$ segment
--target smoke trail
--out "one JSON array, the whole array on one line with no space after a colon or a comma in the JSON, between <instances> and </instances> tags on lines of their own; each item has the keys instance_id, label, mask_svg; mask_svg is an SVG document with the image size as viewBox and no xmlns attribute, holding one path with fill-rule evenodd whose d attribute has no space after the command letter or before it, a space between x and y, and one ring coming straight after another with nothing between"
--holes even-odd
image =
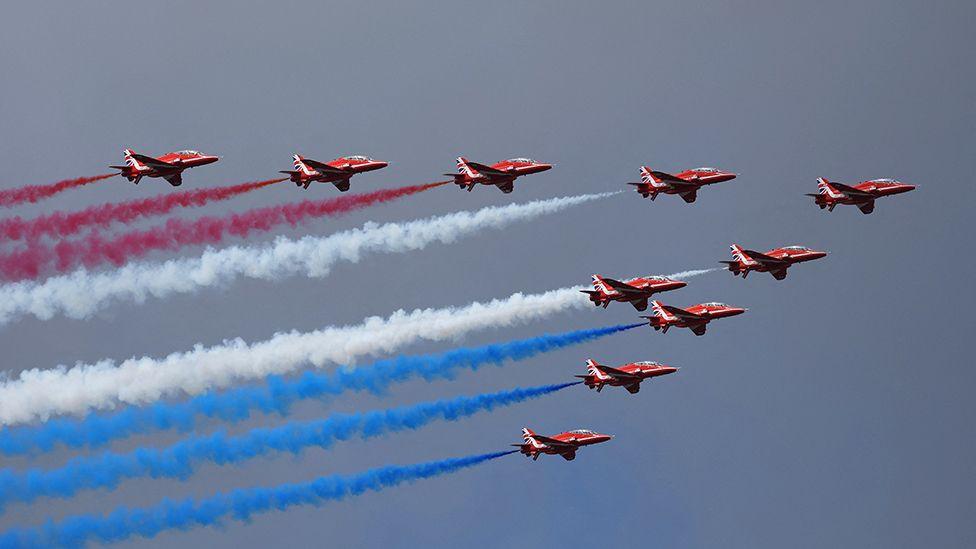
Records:
<instances>
[{"instance_id":1,"label":"smoke trail","mask_svg":"<svg viewBox=\"0 0 976 549\"><path fill-rule=\"evenodd\" d=\"M57 212L29 220L18 217L0 219L0 236L10 239L35 238L46 235L62 237L74 234L89 226L107 227L113 223L125 223L139 218L162 215L180 207L199 207L213 201L225 200L285 180L285 177L224 187L202 189L178 192L147 198L118 203L111 203L94 206L75 212Z\"/></svg>"},{"instance_id":2,"label":"smoke trail","mask_svg":"<svg viewBox=\"0 0 976 549\"><path fill-rule=\"evenodd\" d=\"M68 498L82 490L100 488L114 489L122 480L141 477L185 479L193 474L197 465L207 462L222 465L238 463L274 452L300 453L310 447L329 448L337 441L347 440L352 437L371 438L394 432L418 429L436 420L455 421L478 413L544 396L581 383L571 382L419 403L414 405L362 413L337 414L318 421L290 422L274 428L257 428L233 437L221 431L209 435L188 437L173 445L163 448L141 447L126 453L107 452L97 456L85 456L72 459L60 468L49 470L35 468L20 472L7 469L0 470L0 510L13 501L31 502L40 497Z\"/></svg>"},{"instance_id":3,"label":"smoke trail","mask_svg":"<svg viewBox=\"0 0 976 549\"><path fill-rule=\"evenodd\" d=\"M689 278L709 273L719 271L724 269L721 268L709 268L703 269L691 270L683 271L669 275L669 277L678 279L685 278Z\"/></svg>"},{"instance_id":4,"label":"smoke trail","mask_svg":"<svg viewBox=\"0 0 976 549\"><path fill-rule=\"evenodd\" d=\"M405 483L451 473L517 452L513 450L402 466L386 466L351 475L335 475L323 477L304 483L291 483L268 487L241 489L200 499L189 498L179 501L165 499L155 506L139 509L120 507L107 515L79 515L33 528L14 528L0 535L0 547L78 546L92 540L106 543L120 541L136 536L150 538L166 530L218 524L227 516L246 521L256 514L272 510L280 510L299 505L319 505L372 491L378 491Z\"/></svg>"},{"instance_id":5,"label":"smoke trail","mask_svg":"<svg viewBox=\"0 0 976 549\"><path fill-rule=\"evenodd\" d=\"M238 338L210 347L200 346L162 358L130 358L118 364L108 358L96 363L46 369L24 370L17 378L0 384L0 424L18 423L62 413L79 413L98 408L107 409L120 404L141 404L183 394L197 394L243 381L263 378L269 375L289 373L309 365L323 367L329 364L352 364L357 358L393 352L418 340L439 341L457 338L475 329L519 325L571 309L590 307L589 300L575 288L565 288L538 294L518 294L484 303L476 302L460 308L400 310L386 318L371 317L356 325L326 328L310 332L280 333L265 341L249 344Z\"/></svg>"},{"instance_id":6,"label":"smoke trail","mask_svg":"<svg viewBox=\"0 0 976 549\"><path fill-rule=\"evenodd\" d=\"M95 447L135 434L142 434L156 430L176 429L187 430L195 428L197 417L214 417L229 421L238 421L248 418L253 411L286 414L293 403L306 399L322 399L350 391L368 390L374 393L383 393L390 385L418 377L426 379L452 378L459 369L476 370L485 365L501 366L507 361L523 360L540 354L597 339L643 325L642 323L565 332L469 348L460 348L440 353L382 359L366 366L356 368L344 367L333 373L306 372L297 380L284 380L275 376L262 386L234 388L224 393L208 393L183 402L171 403L157 403L149 407L130 407L112 414L90 415L83 419L55 419L38 426L0 429L0 453L21 454L38 450L49 451L58 443L76 448L84 446Z\"/></svg>"},{"instance_id":7,"label":"smoke trail","mask_svg":"<svg viewBox=\"0 0 976 549\"><path fill-rule=\"evenodd\" d=\"M8 207L25 203L35 203L69 189L81 186L117 175L116 173L62 180L52 184L44 185L33 185L0 191L0 206Z\"/></svg>"},{"instance_id":8,"label":"smoke trail","mask_svg":"<svg viewBox=\"0 0 976 549\"><path fill-rule=\"evenodd\" d=\"M320 217L337 215L422 192L447 183L445 182L422 184L321 200L265 207L219 217L203 217L195 220L169 219L164 225L150 229L132 231L107 239L95 231L76 241L61 241L52 246L30 241L26 249L0 255L0 274L9 281L38 277L44 271L63 272L79 265L94 266L108 262L119 265L155 250L176 250L188 245L211 244L219 243L229 236L245 237L253 232L268 231L281 224L296 225L301 222Z\"/></svg>"},{"instance_id":9,"label":"smoke trail","mask_svg":"<svg viewBox=\"0 0 976 549\"><path fill-rule=\"evenodd\" d=\"M432 243L451 243L462 237L475 234L484 229L498 229L515 222L557 212L618 193L605 193L565 197L459 212L402 223L367 224L360 228L337 233L327 237L308 236L297 240L280 238L271 245L252 247L235 246L218 250L207 250L199 257L175 259L163 262L133 262L113 271L94 273L83 270L37 282L28 281L0 286L0 324L10 322L22 315L31 314L43 320L60 313L73 318L84 318L116 301L143 302L150 297L163 298L175 294L192 293L204 288L227 284L240 277L273 280L295 275L323 277L328 275L333 265L341 261L357 262L365 252L397 253L422 249Z\"/></svg>"},{"instance_id":10,"label":"smoke trail","mask_svg":"<svg viewBox=\"0 0 976 549\"><path fill-rule=\"evenodd\" d=\"M175 353L164 358L134 357L117 364L111 358L92 364L23 370L18 378L0 383L0 424L9 425L47 418L54 414L82 413L96 409L109 409L121 404L142 404L181 394L193 395L243 381L292 372L308 365L323 367L329 364L352 364L359 357L390 353L417 341L439 341L457 338L475 329L519 325L572 309L589 308L591 304L576 286L535 294L518 294L484 303L476 302L461 308L417 309L411 312L397 311L386 318L370 317L357 325L327 328L311 332L280 333L265 341L249 344L238 338L212 347L197 346L193 350Z\"/></svg>"}]
</instances>

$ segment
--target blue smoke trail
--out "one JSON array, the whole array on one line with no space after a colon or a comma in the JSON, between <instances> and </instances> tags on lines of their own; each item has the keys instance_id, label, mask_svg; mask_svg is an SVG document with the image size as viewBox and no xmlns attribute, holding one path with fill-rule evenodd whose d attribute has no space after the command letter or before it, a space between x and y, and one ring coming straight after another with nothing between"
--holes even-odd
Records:
<instances>
[{"instance_id":1,"label":"blue smoke trail","mask_svg":"<svg viewBox=\"0 0 976 549\"><path fill-rule=\"evenodd\" d=\"M227 516L244 521L249 520L253 515L272 510L280 510L299 505L321 505L330 501L338 501L370 491L379 491L405 483L451 473L517 452L513 450L402 466L386 466L351 475L336 475L321 477L305 483L292 483L269 487L239 489L201 499L188 498L181 501L165 499L155 506L139 509L120 507L107 515L80 515L67 518L57 523L50 522L35 528L15 528L0 535L0 547L8 548L48 546L79 546L88 541L116 542L135 536L150 538L166 530L214 525Z\"/></svg>"},{"instance_id":2,"label":"blue smoke trail","mask_svg":"<svg viewBox=\"0 0 976 549\"><path fill-rule=\"evenodd\" d=\"M274 428L258 428L236 436L229 436L223 431L207 435L189 437L167 448L141 447L127 453L106 452L97 456L75 457L60 468L48 470L34 468L20 473L9 469L0 470L0 508L13 501L29 502L40 496L68 497L85 488L114 488L123 479L139 477L174 477L184 479L191 475L198 463L205 461L221 464L236 463L272 452L299 453L309 447L329 448L338 440L346 440L356 435L369 438L392 432L417 429L439 419L454 421L477 413L543 396L580 383L570 382L420 403L413 405L363 413L337 414L324 419L306 422L290 422Z\"/></svg>"},{"instance_id":3,"label":"blue smoke trail","mask_svg":"<svg viewBox=\"0 0 976 549\"><path fill-rule=\"evenodd\" d=\"M113 440L156 430L178 429L186 431L194 428L199 417L218 418L227 421L238 421L248 418L253 411L286 414L293 403L299 400L314 398L322 399L352 390L367 390L381 394L392 384L416 377L427 379L450 378L460 369L476 370L487 363L498 366L509 360L515 361L600 338L644 325L640 323L574 331L468 348L460 348L440 353L382 359L369 366L340 368L333 373L307 372L295 380L286 380L276 376L269 377L264 385L238 388L220 393L207 393L183 402L171 403L160 402L150 406L129 408L113 413L89 415L81 419L55 419L38 426L10 427L0 430L0 452L7 454L21 454L50 451L59 443L73 448L102 446Z\"/></svg>"}]
</instances>

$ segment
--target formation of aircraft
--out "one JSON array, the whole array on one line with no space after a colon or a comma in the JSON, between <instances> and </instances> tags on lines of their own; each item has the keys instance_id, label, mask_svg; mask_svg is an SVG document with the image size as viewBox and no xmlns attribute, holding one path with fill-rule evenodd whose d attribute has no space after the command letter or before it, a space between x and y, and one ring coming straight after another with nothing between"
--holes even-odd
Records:
<instances>
[{"instance_id":1,"label":"formation of aircraft","mask_svg":"<svg viewBox=\"0 0 976 549\"><path fill-rule=\"evenodd\" d=\"M770 250L763 253L741 248L736 243L730 246L733 261L721 261L735 277L741 274L744 280L750 271L768 272L777 280L782 280L786 278L788 268L794 264L819 259L827 256L826 252L813 250L803 246L787 246Z\"/></svg>"},{"instance_id":2,"label":"formation of aircraft","mask_svg":"<svg viewBox=\"0 0 976 549\"><path fill-rule=\"evenodd\" d=\"M686 170L673 175L665 172L652 170L646 166L640 166L641 183L628 183L636 187L637 192L647 199L655 200L658 194L664 194L679 195L686 203L694 203L697 197L697 192L702 186L727 181L736 178L737 174L710 167L703 167Z\"/></svg>"},{"instance_id":3,"label":"formation of aircraft","mask_svg":"<svg viewBox=\"0 0 976 549\"><path fill-rule=\"evenodd\" d=\"M831 212L837 204L854 205L864 214L871 214L874 210L874 203L877 198L900 194L914 190L916 186L903 183L897 180L884 178L865 181L853 186L828 181L824 178L817 178L819 194L807 194L815 199L815 203L822 209L826 208Z\"/></svg>"},{"instance_id":4,"label":"formation of aircraft","mask_svg":"<svg viewBox=\"0 0 976 549\"><path fill-rule=\"evenodd\" d=\"M654 315L642 316L655 331L667 332L671 327L688 328L697 336L704 335L709 321L743 314L747 309L716 302L703 303L682 309L650 299L654 294L684 288L687 283L664 276L642 276L619 280L595 274L591 276L593 290L582 290L594 305L606 308L612 301L629 303L639 311L645 311L650 304ZM341 192L349 191L352 176L388 167L388 163L362 155L341 156L328 162L322 162L294 154L293 159L294 170L282 170L296 186L306 189L314 182L331 183ZM737 174L716 168L700 167L671 174L640 166L640 183L630 183L641 196L655 200L659 194L678 195L687 203L696 202L698 190L704 186L736 179ZM193 150L184 150L153 157L124 149L124 165L110 166L131 182L138 184L143 177L162 178L174 186L182 185L182 172L186 169L216 162L220 158ZM517 177L548 171L553 165L526 158L514 158L488 165L472 162L463 157L457 157L457 173L447 173L458 187L471 192L476 185L492 185L507 194L513 192ZM768 272L777 280L785 280L789 266L826 257L827 253L799 245L786 246L761 252L731 244L732 261L721 261L734 276L747 277L750 272ZM809 194L820 208L832 211L837 204L855 205L865 214L873 213L876 198L909 192L916 187L891 179L873 179L850 186L818 178L818 194ZM642 381L678 372L678 368L653 361L637 361L613 367L586 359L587 374L575 376L588 388L601 392L604 387L622 387L632 394L639 393ZM569 461L574 460L579 448L608 441L612 436L585 429L572 430L547 437L523 427L523 443L515 444L521 453L535 460L542 454L558 455Z\"/></svg>"},{"instance_id":5,"label":"formation of aircraft","mask_svg":"<svg viewBox=\"0 0 976 549\"><path fill-rule=\"evenodd\" d=\"M527 158L514 158L502 161L490 166L469 161L463 157L456 158L458 173L447 173L443 175L453 177L453 182L461 188L465 188L470 192L477 184L497 186L503 193L512 193L515 179L521 176L542 172L551 169L553 165L540 162Z\"/></svg>"},{"instance_id":6,"label":"formation of aircraft","mask_svg":"<svg viewBox=\"0 0 976 549\"><path fill-rule=\"evenodd\" d=\"M661 364L654 361L646 361L634 362L619 366L615 368L602 365L591 359L586 359L587 374L574 376L583 380L584 385L599 392L606 386L617 387L624 387L630 394L639 393L641 381L677 372L679 368Z\"/></svg>"},{"instance_id":7,"label":"formation of aircraft","mask_svg":"<svg viewBox=\"0 0 976 549\"><path fill-rule=\"evenodd\" d=\"M593 290L581 290L581 292L587 294L595 306L607 307L611 301L630 302L639 312L647 309L649 297L655 293L673 290L685 287L687 283L662 276L647 276L632 278L624 282L594 274L592 278Z\"/></svg>"},{"instance_id":8,"label":"formation of aircraft","mask_svg":"<svg viewBox=\"0 0 976 549\"><path fill-rule=\"evenodd\" d=\"M353 175L385 168L388 164L387 162L376 160L364 155L356 155L342 156L325 163L303 157L296 153L293 157L294 170L279 171L290 176L288 178L298 186L307 189L312 182L332 183L341 192L347 192L350 187L350 179Z\"/></svg>"},{"instance_id":9,"label":"formation of aircraft","mask_svg":"<svg viewBox=\"0 0 976 549\"><path fill-rule=\"evenodd\" d=\"M525 426L522 430L523 443L511 445L518 447L521 453L537 461L540 454L558 455L569 461L575 459L577 450L584 446L602 443L613 439L612 435L602 434L586 429L578 429L561 433L548 437L537 434Z\"/></svg>"},{"instance_id":10,"label":"formation of aircraft","mask_svg":"<svg viewBox=\"0 0 976 549\"><path fill-rule=\"evenodd\" d=\"M137 153L129 149L124 149L124 165L112 165L111 168L120 170L120 174L134 184L138 184L143 177L158 178L163 178L173 186L180 186L182 182L182 172L186 169L213 163L219 161L219 156L207 155L195 150L184 150L168 153L158 157L154 157Z\"/></svg>"}]
</instances>

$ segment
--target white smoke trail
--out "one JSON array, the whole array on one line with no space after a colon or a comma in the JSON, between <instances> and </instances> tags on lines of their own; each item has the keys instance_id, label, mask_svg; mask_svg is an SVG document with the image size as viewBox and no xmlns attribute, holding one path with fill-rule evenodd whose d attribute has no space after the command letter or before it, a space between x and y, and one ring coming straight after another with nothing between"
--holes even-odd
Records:
<instances>
[{"instance_id":1,"label":"white smoke trail","mask_svg":"<svg viewBox=\"0 0 976 549\"><path fill-rule=\"evenodd\" d=\"M591 306L587 297L579 292L583 285L527 295L519 293L485 303L475 302L466 306L393 312L388 318L372 317L357 325L327 328L311 332L280 333L265 341L250 344L238 338L212 347L197 346L189 351L174 353L163 358L135 357L118 363L109 359L90 364L22 371L18 378L0 384L0 425L12 425L50 417L57 414L82 413L96 409L109 409L122 404L143 404L171 396L191 395L274 374L287 374L309 365L321 368L329 364L351 364L364 357L393 352L418 341L439 341L455 339L477 329L518 325L544 318L557 313Z\"/></svg>"},{"instance_id":2,"label":"white smoke trail","mask_svg":"<svg viewBox=\"0 0 976 549\"><path fill-rule=\"evenodd\" d=\"M149 297L162 298L175 294L191 293L209 287L226 284L239 277L271 280L300 274L310 277L325 277L339 261L358 262L364 252L392 253L419 250L434 242L449 243L484 229L498 229L518 221L527 220L620 193L613 192L565 197L460 212L402 223L366 223L363 227L324 237L309 236L296 240L280 238L270 245L254 247L236 246L217 250L209 249L199 257L175 259L163 262L135 262L108 272L91 273L83 269L39 282L27 281L0 287L0 325L8 323L23 315L33 315L43 321L59 313L72 318L85 318L116 301L144 302Z\"/></svg>"},{"instance_id":3,"label":"white smoke trail","mask_svg":"<svg viewBox=\"0 0 976 549\"><path fill-rule=\"evenodd\" d=\"M707 269L700 269L683 271L669 275L667 277L678 279L694 277L700 275L718 271L723 270L723 268L709 268Z\"/></svg>"},{"instance_id":4,"label":"white smoke trail","mask_svg":"<svg viewBox=\"0 0 976 549\"><path fill-rule=\"evenodd\" d=\"M473 330L522 324L571 309L591 306L588 299L575 288L565 288L532 295L514 294L508 298L456 307L395 312L387 318L371 317L357 325L327 328L311 332L280 333L265 341L250 344L238 338L212 347L197 346L191 350L172 354L164 358L136 357L117 363L110 359L95 363L23 371L18 378L0 384L0 424L11 425L64 413L80 413L95 409L108 409L120 404L143 404L170 396L198 394L209 389L226 387L236 382L295 371L310 364L318 368L331 364L350 364L363 357L392 352L419 340L436 341L455 339Z\"/></svg>"}]
</instances>

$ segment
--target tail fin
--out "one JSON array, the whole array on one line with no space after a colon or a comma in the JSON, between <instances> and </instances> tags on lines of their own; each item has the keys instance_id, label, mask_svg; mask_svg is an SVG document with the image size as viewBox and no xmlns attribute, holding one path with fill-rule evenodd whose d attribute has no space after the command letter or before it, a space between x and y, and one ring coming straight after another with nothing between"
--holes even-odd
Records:
<instances>
[{"instance_id":1,"label":"tail fin","mask_svg":"<svg viewBox=\"0 0 976 549\"><path fill-rule=\"evenodd\" d=\"M456 158L458 173L467 176L471 178L477 177L481 174L469 165L467 159L460 156Z\"/></svg>"},{"instance_id":2,"label":"tail fin","mask_svg":"<svg viewBox=\"0 0 976 549\"><path fill-rule=\"evenodd\" d=\"M136 170L137 170L143 167L141 163L133 157L134 152L130 149L126 148L123 149L124 157L124 161L126 165Z\"/></svg>"},{"instance_id":3,"label":"tail fin","mask_svg":"<svg viewBox=\"0 0 976 549\"><path fill-rule=\"evenodd\" d=\"M661 302L656 300L652 300L651 304L653 311L653 315L661 320L666 321L671 321L676 319L676 317L666 310Z\"/></svg>"},{"instance_id":4,"label":"tail fin","mask_svg":"<svg viewBox=\"0 0 976 549\"><path fill-rule=\"evenodd\" d=\"M301 155L297 154L293 154L293 163L296 170L301 172L307 175L312 175L313 171L305 164L304 159Z\"/></svg>"},{"instance_id":5,"label":"tail fin","mask_svg":"<svg viewBox=\"0 0 976 549\"><path fill-rule=\"evenodd\" d=\"M667 185L659 178L646 166L641 166L640 171L641 181L653 188L657 188L658 189L667 187Z\"/></svg>"},{"instance_id":6,"label":"tail fin","mask_svg":"<svg viewBox=\"0 0 976 549\"><path fill-rule=\"evenodd\" d=\"M527 427L523 427L522 432L522 436L524 441L526 445L532 448L538 449L544 446L536 440L535 437L536 433Z\"/></svg>"},{"instance_id":7,"label":"tail fin","mask_svg":"<svg viewBox=\"0 0 976 549\"><path fill-rule=\"evenodd\" d=\"M733 244L730 246L732 258L744 265L749 266L756 265L757 262L752 258L740 247L737 244Z\"/></svg>"},{"instance_id":8,"label":"tail fin","mask_svg":"<svg viewBox=\"0 0 976 549\"><path fill-rule=\"evenodd\" d=\"M601 276L594 274L591 276L593 287L598 290L607 295L613 295L618 293L604 281Z\"/></svg>"},{"instance_id":9,"label":"tail fin","mask_svg":"<svg viewBox=\"0 0 976 549\"><path fill-rule=\"evenodd\" d=\"M840 198L844 195L839 192L831 185L829 181L822 177L817 178L818 184L818 189L820 194L833 198Z\"/></svg>"},{"instance_id":10,"label":"tail fin","mask_svg":"<svg viewBox=\"0 0 976 549\"><path fill-rule=\"evenodd\" d=\"M605 380L610 377L597 367L598 365L595 361L591 359L586 359L587 372L598 380Z\"/></svg>"}]
</instances>

